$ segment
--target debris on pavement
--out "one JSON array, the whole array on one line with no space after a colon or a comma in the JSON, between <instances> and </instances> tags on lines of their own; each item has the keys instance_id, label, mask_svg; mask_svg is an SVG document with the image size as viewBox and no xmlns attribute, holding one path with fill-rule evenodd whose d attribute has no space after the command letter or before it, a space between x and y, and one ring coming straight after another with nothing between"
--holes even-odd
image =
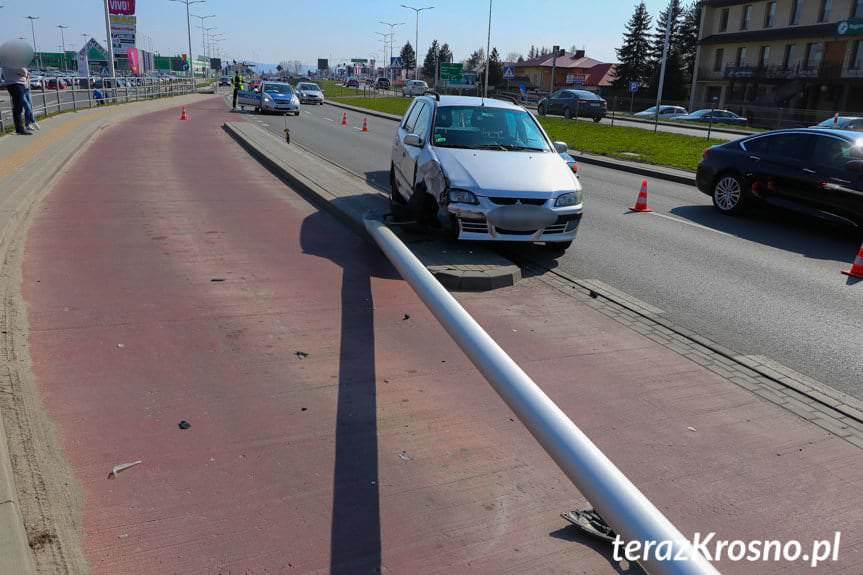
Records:
<instances>
[{"instance_id":1,"label":"debris on pavement","mask_svg":"<svg viewBox=\"0 0 863 575\"><path fill-rule=\"evenodd\" d=\"M598 293L592 290L589 291L589 296L594 299L598 298Z\"/></svg>"},{"instance_id":2,"label":"debris on pavement","mask_svg":"<svg viewBox=\"0 0 863 575\"><path fill-rule=\"evenodd\" d=\"M304 359L310 356L309 355L309 354L305 352L302 351L299 351L295 352L295 354L298 359Z\"/></svg>"},{"instance_id":3,"label":"debris on pavement","mask_svg":"<svg viewBox=\"0 0 863 575\"><path fill-rule=\"evenodd\" d=\"M689 425L688 430L692 432L696 432L697 431L695 427L690 426Z\"/></svg>"},{"instance_id":4,"label":"debris on pavement","mask_svg":"<svg viewBox=\"0 0 863 575\"><path fill-rule=\"evenodd\" d=\"M563 513L560 515L574 526L585 533L611 544L616 539L617 535L597 511L592 508L583 510L579 510Z\"/></svg>"},{"instance_id":5,"label":"debris on pavement","mask_svg":"<svg viewBox=\"0 0 863 575\"><path fill-rule=\"evenodd\" d=\"M409 314L405 313L402 319L403 321L408 320L409 320L411 316Z\"/></svg>"},{"instance_id":6,"label":"debris on pavement","mask_svg":"<svg viewBox=\"0 0 863 575\"><path fill-rule=\"evenodd\" d=\"M122 343L118 343L117 346L119 348L124 348L124 344Z\"/></svg>"},{"instance_id":7,"label":"debris on pavement","mask_svg":"<svg viewBox=\"0 0 863 575\"><path fill-rule=\"evenodd\" d=\"M403 460L404 461L411 461L413 458L406 453L406 451L402 451L399 455L399 458Z\"/></svg>"},{"instance_id":8,"label":"debris on pavement","mask_svg":"<svg viewBox=\"0 0 863 575\"><path fill-rule=\"evenodd\" d=\"M108 476L108 479L115 479L118 475L121 472L136 466L142 463L141 459L130 463L121 464L114 466Z\"/></svg>"},{"instance_id":9,"label":"debris on pavement","mask_svg":"<svg viewBox=\"0 0 863 575\"><path fill-rule=\"evenodd\" d=\"M184 420L181 420L178 424L179 429L183 430L187 430L190 429L191 425L188 421Z\"/></svg>"}]
</instances>

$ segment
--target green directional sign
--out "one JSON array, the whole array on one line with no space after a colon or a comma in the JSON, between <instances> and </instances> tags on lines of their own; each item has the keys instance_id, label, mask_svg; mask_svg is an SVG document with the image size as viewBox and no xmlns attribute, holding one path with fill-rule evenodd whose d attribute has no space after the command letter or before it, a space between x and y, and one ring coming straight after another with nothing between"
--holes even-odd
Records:
<instances>
[{"instance_id":1,"label":"green directional sign","mask_svg":"<svg viewBox=\"0 0 863 575\"><path fill-rule=\"evenodd\" d=\"M368 59L362 58L352 58L350 63L359 64L366 64L368 63Z\"/></svg>"},{"instance_id":2,"label":"green directional sign","mask_svg":"<svg viewBox=\"0 0 863 575\"><path fill-rule=\"evenodd\" d=\"M439 72L440 74L440 80L452 81L457 82L461 81L463 76L463 63L441 63Z\"/></svg>"},{"instance_id":3,"label":"green directional sign","mask_svg":"<svg viewBox=\"0 0 863 575\"><path fill-rule=\"evenodd\" d=\"M851 36L863 34L863 19L853 19L840 22L837 26L837 35L842 36Z\"/></svg>"}]
</instances>

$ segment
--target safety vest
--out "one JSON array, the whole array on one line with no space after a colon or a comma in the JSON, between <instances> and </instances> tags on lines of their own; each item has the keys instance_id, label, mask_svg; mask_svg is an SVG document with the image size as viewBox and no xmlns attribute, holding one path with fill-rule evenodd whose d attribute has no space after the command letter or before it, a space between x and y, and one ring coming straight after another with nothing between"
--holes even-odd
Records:
<instances>
[{"instance_id":1,"label":"safety vest","mask_svg":"<svg viewBox=\"0 0 863 575\"><path fill-rule=\"evenodd\" d=\"M238 90L242 90L243 86L243 82L242 77L239 77L235 76L233 80L234 88Z\"/></svg>"}]
</instances>

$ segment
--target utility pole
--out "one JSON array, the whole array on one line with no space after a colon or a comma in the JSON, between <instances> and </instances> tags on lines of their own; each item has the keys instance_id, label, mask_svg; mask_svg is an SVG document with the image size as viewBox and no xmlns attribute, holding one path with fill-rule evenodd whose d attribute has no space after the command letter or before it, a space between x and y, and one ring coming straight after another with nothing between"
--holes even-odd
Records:
<instances>
[{"instance_id":1,"label":"utility pole","mask_svg":"<svg viewBox=\"0 0 863 575\"><path fill-rule=\"evenodd\" d=\"M111 27L109 7L108 0L104 0L106 31L107 38L106 42L108 53L108 68L110 77L115 77L115 70L113 46Z\"/></svg>"},{"instance_id":2,"label":"utility pole","mask_svg":"<svg viewBox=\"0 0 863 575\"><path fill-rule=\"evenodd\" d=\"M64 30L70 28L67 26L59 25L56 27L60 29L61 37L62 49L61 49L63 65L63 71L66 71L67 67L66 58L66 48L64 36Z\"/></svg>"},{"instance_id":3,"label":"utility pole","mask_svg":"<svg viewBox=\"0 0 863 575\"><path fill-rule=\"evenodd\" d=\"M202 32L202 49L206 58L207 53L207 46L206 37L208 30L215 28L205 28L205 20L211 18L215 17L215 15L210 15L202 16L193 14L190 16L200 19L201 28ZM205 68L205 77L208 76L208 72ZM191 60L191 53L189 57Z\"/></svg>"},{"instance_id":4,"label":"utility pole","mask_svg":"<svg viewBox=\"0 0 863 575\"><path fill-rule=\"evenodd\" d=\"M556 60L560 50L560 46L554 44L552 54L553 55L552 62L552 69L550 87L549 98L553 92L554 93L555 84L556 66Z\"/></svg>"},{"instance_id":5,"label":"utility pole","mask_svg":"<svg viewBox=\"0 0 863 575\"><path fill-rule=\"evenodd\" d=\"M415 54L415 80L418 80L419 67L418 64L419 52L418 37L419 15L421 11L428 10L435 8L431 6L421 8L417 8L410 6L402 4L401 7L415 11L416 17L415 40L415 44L414 48Z\"/></svg>"},{"instance_id":6,"label":"utility pole","mask_svg":"<svg viewBox=\"0 0 863 575\"><path fill-rule=\"evenodd\" d=\"M192 62L192 50L190 14L190 6L195 4L207 2L205 0L168 0L170 1L184 4L186 8L187 24L188 55L187 59L188 67L188 74L190 78L194 78L194 70ZM106 1L106 7L107 5L107 0Z\"/></svg>"},{"instance_id":7,"label":"utility pole","mask_svg":"<svg viewBox=\"0 0 863 575\"><path fill-rule=\"evenodd\" d=\"M31 29L33 48L36 55L40 70L43 68L41 57L38 50L35 33L35 28L34 21L40 19L40 17L26 16L26 18L30 20L31 25Z\"/></svg>"}]
</instances>

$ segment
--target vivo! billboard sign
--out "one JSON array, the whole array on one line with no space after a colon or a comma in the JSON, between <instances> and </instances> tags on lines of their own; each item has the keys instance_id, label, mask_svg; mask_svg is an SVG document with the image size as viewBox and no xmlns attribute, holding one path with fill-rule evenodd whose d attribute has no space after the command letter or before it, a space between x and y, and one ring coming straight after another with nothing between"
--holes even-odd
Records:
<instances>
[{"instance_id":1,"label":"vivo! billboard sign","mask_svg":"<svg viewBox=\"0 0 863 575\"><path fill-rule=\"evenodd\" d=\"M110 14L129 15L135 15L135 0L108 0Z\"/></svg>"}]
</instances>

